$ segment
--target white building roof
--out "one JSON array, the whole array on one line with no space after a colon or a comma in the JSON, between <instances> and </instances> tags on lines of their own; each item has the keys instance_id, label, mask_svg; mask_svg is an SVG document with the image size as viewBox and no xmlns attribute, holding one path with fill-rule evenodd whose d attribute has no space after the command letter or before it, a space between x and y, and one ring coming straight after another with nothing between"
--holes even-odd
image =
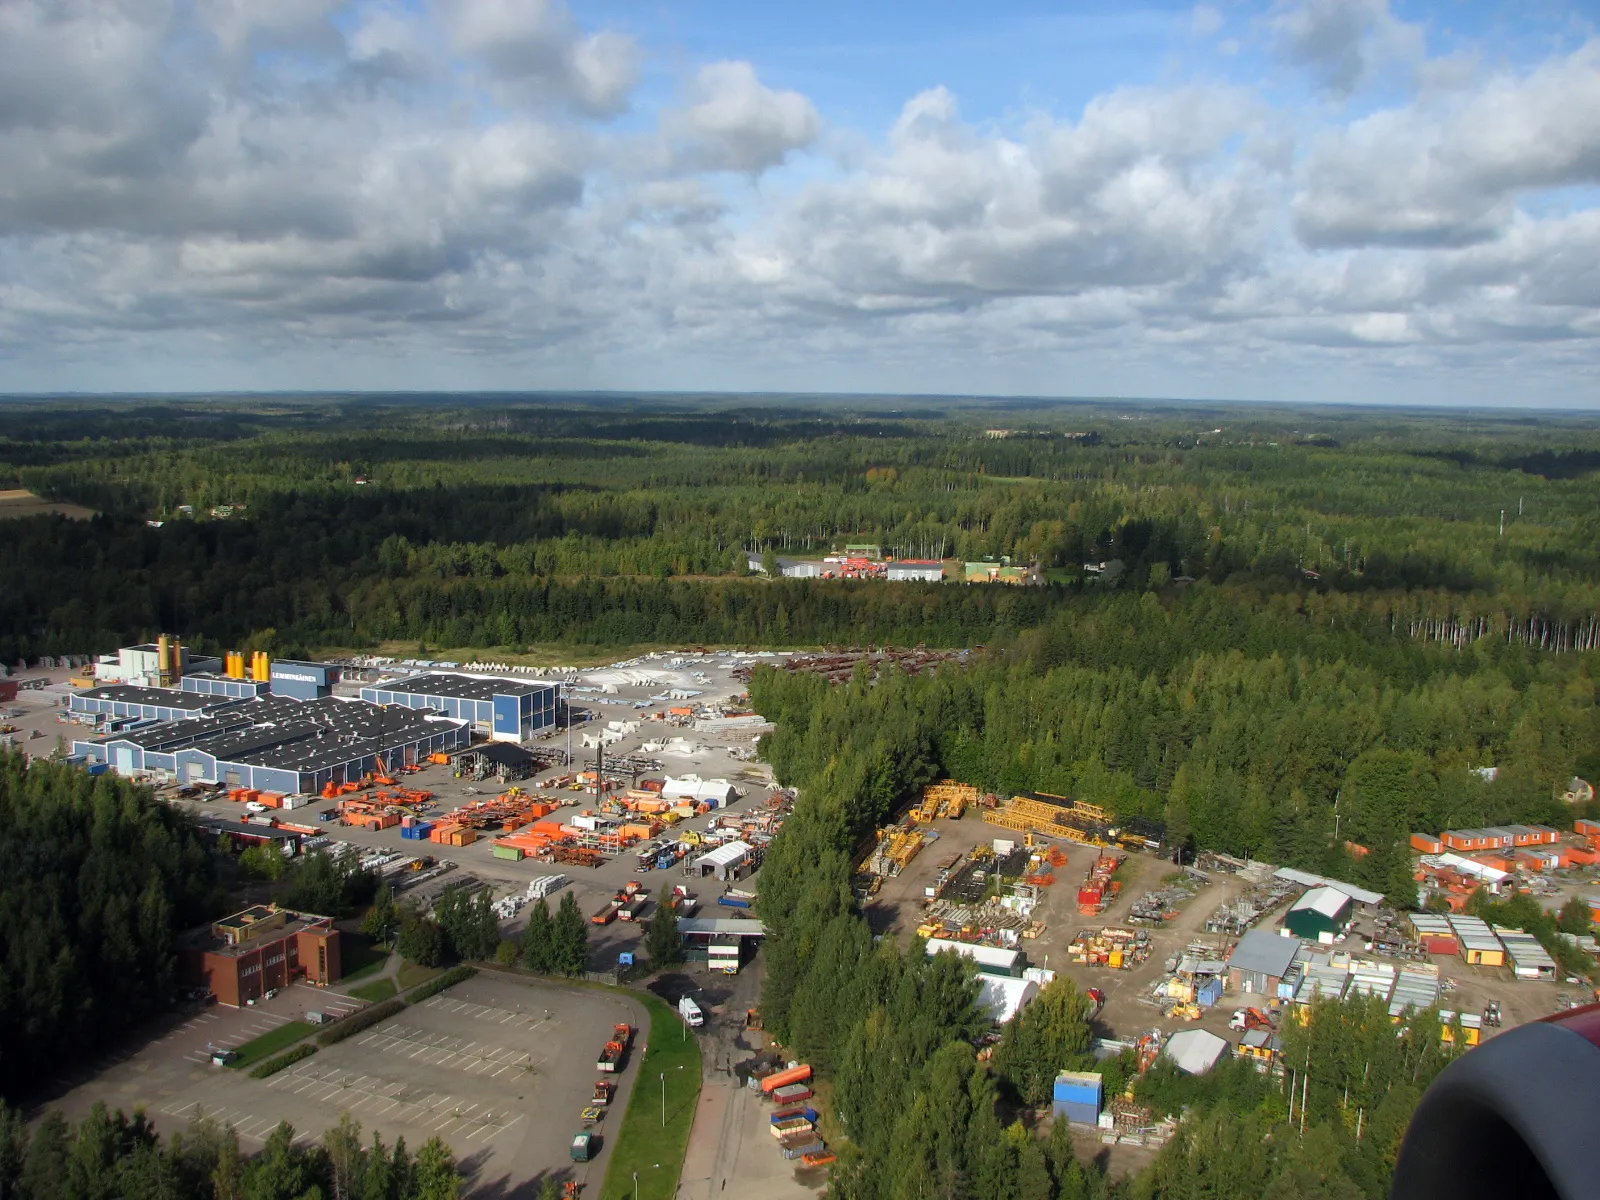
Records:
<instances>
[{"instance_id":1,"label":"white building roof","mask_svg":"<svg viewBox=\"0 0 1600 1200\"><path fill-rule=\"evenodd\" d=\"M946 951L954 951L972 959L981 965L1004 970L1011 970L1022 956L1021 950L978 945L948 939L934 938L927 941L926 951L929 956Z\"/></svg>"},{"instance_id":2,"label":"white building roof","mask_svg":"<svg viewBox=\"0 0 1600 1200\"><path fill-rule=\"evenodd\" d=\"M694 865L697 869L703 864L715 867L727 867L740 863L754 848L744 841L736 840L725 844L695 859Z\"/></svg>"},{"instance_id":3,"label":"white building roof","mask_svg":"<svg viewBox=\"0 0 1600 1200\"><path fill-rule=\"evenodd\" d=\"M1169 1058L1184 1072L1193 1075L1203 1075L1213 1068L1224 1054L1229 1050L1229 1043L1221 1037L1208 1031L1199 1029L1189 1029L1173 1033L1162 1050L1163 1055Z\"/></svg>"},{"instance_id":4,"label":"white building roof","mask_svg":"<svg viewBox=\"0 0 1600 1200\"><path fill-rule=\"evenodd\" d=\"M1304 894L1291 907L1290 912L1313 911L1331 919L1338 919L1350 905L1352 898L1345 892L1330 886L1316 886Z\"/></svg>"},{"instance_id":5,"label":"white building roof","mask_svg":"<svg viewBox=\"0 0 1600 1200\"><path fill-rule=\"evenodd\" d=\"M1268 930L1257 929L1246 932L1226 961L1228 968L1254 974L1262 974L1281 979L1295 960L1300 948L1299 940L1283 937Z\"/></svg>"},{"instance_id":6,"label":"white building roof","mask_svg":"<svg viewBox=\"0 0 1600 1200\"><path fill-rule=\"evenodd\" d=\"M1382 895L1345 882L1286 867L1274 871L1274 877L1297 883L1310 888L1325 887L1332 888L1343 893L1359 903L1371 906L1378 905L1382 900Z\"/></svg>"},{"instance_id":7,"label":"white building roof","mask_svg":"<svg viewBox=\"0 0 1600 1200\"><path fill-rule=\"evenodd\" d=\"M1002 1023L1012 1017L1036 997L1040 989L1038 983L1032 980L993 976L982 976L979 1003L989 1009L996 1023Z\"/></svg>"},{"instance_id":8,"label":"white building roof","mask_svg":"<svg viewBox=\"0 0 1600 1200\"><path fill-rule=\"evenodd\" d=\"M764 936L765 932L764 924L760 920L745 918L679 918L678 929L682 935L730 935L736 937Z\"/></svg>"}]
</instances>

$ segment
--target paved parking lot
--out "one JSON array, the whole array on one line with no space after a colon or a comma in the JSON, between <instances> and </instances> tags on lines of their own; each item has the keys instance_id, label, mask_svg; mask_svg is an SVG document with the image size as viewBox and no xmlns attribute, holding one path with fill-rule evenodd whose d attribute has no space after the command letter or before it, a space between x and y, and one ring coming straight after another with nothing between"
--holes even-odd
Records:
<instances>
[{"instance_id":1,"label":"paved parking lot","mask_svg":"<svg viewBox=\"0 0 1600 1200\"><path fill-rule=\"evenodd\" d=\"M293 987L256 1009L231 1010L215 1006L183 1022L74 1088L56 1103L69 1117L80 1117L96 1100L129 1111L142 1107L164 1133L203 1115L234 1126L246 1151L254 1151L281 1120L292 1122L301 1140L315 1140L346 1111L390 1145L401 1135L413 1150L434 1135L444 1140L472 1174L474 1190L512 1191L550 1173L599 1184L607 1161L607 1133L614 1133L628 1097L645 1036L638 1036L623 1074L614 1113L599 1125L601 1154L583 1167L569 1162L568 1147L592 1092L596 1054L618 1020L641 1026L645 1013L633 1000L609 991L485 975L465 982L264 1080L209 1065L209 1048L236 1045L302 1015L306 1008L352 1003L305 986Z\"/></svg>"}]
</instances>

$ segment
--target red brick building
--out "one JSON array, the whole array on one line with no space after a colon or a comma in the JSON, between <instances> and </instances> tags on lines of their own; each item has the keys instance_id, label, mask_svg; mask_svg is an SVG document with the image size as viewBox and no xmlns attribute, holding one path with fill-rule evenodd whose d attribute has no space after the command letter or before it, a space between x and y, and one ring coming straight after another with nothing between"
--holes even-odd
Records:
<instances>
[{"instance_id":1,"label":"red brick building","mask_svg":"<svg viewBox=\"0 0 1600 1200\"><path fill-rule=\"evenodd\" d=\"M187 934L180 942L181 967L187 984L208 987L222 1004L238 1007L261 997L270 989L283 987L299 979L318 984L336 983L341 977L340 935L331 918L295 912L270 905L257 905Z\"/></svg>"}]
</instances>

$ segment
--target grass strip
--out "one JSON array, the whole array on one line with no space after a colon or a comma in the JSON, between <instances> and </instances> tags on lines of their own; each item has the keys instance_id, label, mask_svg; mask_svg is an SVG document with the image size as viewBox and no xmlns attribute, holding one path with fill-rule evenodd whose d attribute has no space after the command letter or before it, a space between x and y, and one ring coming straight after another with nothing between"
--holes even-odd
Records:
<instances>
[{"instance_id":1,"label":"grass strip","mask_svg":"<svg viewBox=\"0 0 1600 1200\"><path fill-rule=\"evenodd\" d=\"M631 992L627 994L644 1004L650 1015L650 1033L628 1106L612 1152L599 1200L631 1200L634 1194L634 1173L638 1173L638 1200L674 1200L699 1099L702 1077L700 1044L672 1008L651 994Z\"/></svg>"},{"instance_id":2,"label":"grass strip","mask_svg":"<svg viewBox=\"0 0 1600 1200\"><path fill-rule=\"evenodd\" d=\"M260 1079L266 1078L281 1070L316 1053L317 1046L310 1043L303 1043L286 1053L261 1063L250 1071L251 1078Z\"/></svg>"},{"instance_id":3,"label":"grass strip","mask_svg":"<svg viewBox=\"0 0 1600 1200\"><path fill-rule=\"evenodd\" d=\"M228 1065L233 1069L241 1069L254 1065L305 1038L314 1031L314 1027L304 1021L291 1021L235 1048L236 1058Z\"/></svg>"},{"instance_id":4,"label":"grass strip","mask_svg":"<svg viewBox=\"0 0 1600 1200\"><path fill-rule=\"evenodd\" d=\"M343 1018L317 1036L317 1042L323 1046L330 1046L383 1021L407 1007L405 1000L396 998L385 1001L357 1011Z\"/></svg>"},{"instance_id":5,"label":"grass strip","mask_svg":"<svg viewBox=\"0 0 1600 1200\"><path fill-rule=\"evenodd\" d=\"M396 994L396 984L391 978L383 978L348 990L347 995L373 1003L377 1003L388 999Z\"/></svg>"},{"instance_id":6,"label":"grass strip","mask_svg":"<svg viewBox=\"0 0 1600 1200\"><path fill-rule=\"evenodd\" d=\"M397 974L400 990L404 991L436 976L439 972L438 968L425 966L407 961L402 961Z\"/></svg>"},{"instance_id":7,"label":"grass strip","mask_svg":"<svg viewBox=\"0 0 1600 1200\"><path fill-rule=\"evenodd\" d=\"M405 1002L409 1004L418 1003L478 974L476 967L459 965L426 982L406 994Z\"/></svg>"}]
</instances>

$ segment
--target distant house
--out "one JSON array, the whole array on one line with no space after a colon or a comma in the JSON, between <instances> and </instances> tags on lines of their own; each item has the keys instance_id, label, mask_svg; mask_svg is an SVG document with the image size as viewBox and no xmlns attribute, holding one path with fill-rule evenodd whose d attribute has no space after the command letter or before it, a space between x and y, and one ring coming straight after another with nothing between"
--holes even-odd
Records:
<instances>
[{"instance_id":1,"label":"distant house","mask_svg":"<svg viewBox=\"0 0 1600 1200\"><path fill-rule=\"evenodd\" d=\"M1561 794L1561 799L1567 804L1580 804L1592 802L1595 797L1595 789L1592 783L1574 775L1568 782L1565 789Z\"/></svg>"}]
</instances>

